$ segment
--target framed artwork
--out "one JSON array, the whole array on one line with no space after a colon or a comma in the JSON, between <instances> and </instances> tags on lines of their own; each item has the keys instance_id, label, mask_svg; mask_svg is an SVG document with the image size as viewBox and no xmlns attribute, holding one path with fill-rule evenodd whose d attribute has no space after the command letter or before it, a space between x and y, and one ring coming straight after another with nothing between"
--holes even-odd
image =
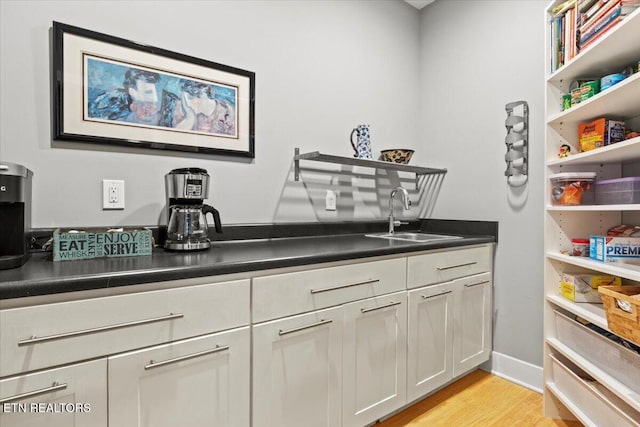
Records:
<instances>
[{"instance_id":1,"label":"framed artwork","mask_svg":"<svg viewBox=\"0 0 640 427\"><path fill-rule=\"evenodd\" d=\"M53 131L55 140L61 140L246 157L254 158L254 111L255 73L84 29L53 22Z\"/></svg>"}]
</instances>

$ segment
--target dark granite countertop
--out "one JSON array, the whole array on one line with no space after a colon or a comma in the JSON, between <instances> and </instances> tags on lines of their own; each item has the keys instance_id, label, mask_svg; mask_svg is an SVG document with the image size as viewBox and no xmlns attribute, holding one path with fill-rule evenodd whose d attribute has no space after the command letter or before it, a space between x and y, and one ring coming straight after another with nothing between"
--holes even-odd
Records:
<instances>
[{"instance_id":1,"label":"dark granite countertop","mask_svg":"<svg viewBox=\"0 0 640 427\"><path fill-rule=\"evenodd\" d=\"M493 222L424 220L410 223L402 228L426 232L461 235L463 239L418 243L367 237L365 233L384 232L385 222L365 223L349 223L313 225L305 224L241 226L230 233L224 232L230 240L220 240L212 242L212 247L206 251L186 253L167 252L157 247L150 256L108 258L74 261L53 262L51 252L34 253L24 266L0 271L0 299L5 299L140 284L163 281L228 274L404 253L493 242L497 242L497 223Z\"/></svg>"}]
</instances>

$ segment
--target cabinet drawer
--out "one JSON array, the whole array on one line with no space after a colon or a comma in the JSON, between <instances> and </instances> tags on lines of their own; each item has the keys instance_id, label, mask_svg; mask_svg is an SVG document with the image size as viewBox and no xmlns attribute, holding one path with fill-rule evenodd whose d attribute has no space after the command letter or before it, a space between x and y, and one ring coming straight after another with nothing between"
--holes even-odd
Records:
<instances>
[{"instance_id":1,"label":"cabinet drawer","mask_svg":"<svg viewBox=\"0 0 640 427\"><path fill-rule=\"evenodd\" d=\"M107 427L107 362L105 358L92 361L20 376L6 378L0 381L0 425L18 427L49 427L56 426Z\"/></svg>"},{"instance_id":2,"label":"cabinet drawer","mask_svg":"<svg viewBox=\"0 0 640 427\"><path fill-rule=\"evenodd\" d=\"M229 282L90 299L4 310L0 311L0 323L2 327L0 338L0 377L8 375L119 352L245 325L249 324L249 279Z\"/></svg>"},{"instance_id":3,"label":"cabinet drawer","mask_svg":"<svg viewBox=\"0 0 640 427\"><path fill-rule=\"evenodd\" d=\"M389 293L405 289L406 277L406 258L398 258L332 267L261 277L253 279L253 322L260 322L280 317L311 311L365 298Z\"/></svg>"},{"instance_id":4,"label":"cabinet drawer","mask_svg":"<svg viewBox=\"0 0 640 427\"><path fill-rule=\"evenodd\" d=\"M562 363L555 357L551 355L552 381L548 386L559 399L565 403L571 402L568 407L580 421L587 425L602 426L608 425L615 426L632 426L636 427L640 425L640 416L637 412L595 381L583 378Z\"/></svg>"},{"instance_id":5,"label":"cabinet drawer","mask_svg":"<svg viewBox=\"0 0 640 427\"><path fill-rule=\"evenodd\" d=\"M408 257L407 278L407 288L413 288L438 283L484 272L492 271L492 253L491 246L487 245L479 247L475 247L442 251Z\"/></svg>"},{"instance_id":6,"label":"cabinet drawer","mask_svg":"<svg viewBox=\"0 0 640 427\"><path fill-rule=\"evenodd\" d=\"M627 386L636 393L640 393L640 355L618 343L613 342L603 335L584 325L573 318L558 311L554 311L556 338L568 348L621 383Z\"/></svg>"}]
</instances>

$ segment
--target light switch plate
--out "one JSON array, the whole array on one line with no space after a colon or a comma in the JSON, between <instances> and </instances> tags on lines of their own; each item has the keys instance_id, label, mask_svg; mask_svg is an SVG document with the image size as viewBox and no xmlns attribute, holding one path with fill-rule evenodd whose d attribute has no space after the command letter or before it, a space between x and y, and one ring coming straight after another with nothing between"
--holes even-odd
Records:
<instances>
[{"instance_id":1,"label":"light switch plate","mask_svg":"<svg viewBox=\"0 0 640 427\"><path fill-rule=\"evenodd\" d=\"M125 208L125 186L123 180L112 180L102 179L103 210L120 210Z\"/></svg>"},{"instance_id":2,"label":"light switch plate","mask_svg":"<svg viewBox=\"0 0 640 427\"><path fill-rule=\"evenodd\" d=\"M331 190L327 190L325 200L325 210L328 211L336 211L336 201L337 197L336 192L335 192Z\"/></svg>"}]
</instances>

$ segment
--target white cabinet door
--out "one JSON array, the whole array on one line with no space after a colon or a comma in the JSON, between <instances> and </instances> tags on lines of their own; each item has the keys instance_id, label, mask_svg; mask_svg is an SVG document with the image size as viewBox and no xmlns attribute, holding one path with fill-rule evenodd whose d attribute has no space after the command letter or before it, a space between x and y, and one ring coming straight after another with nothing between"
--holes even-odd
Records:
<instances>
[{"instance_id":1,"label":"white cabinet door","mask_svg":"<svg viewBox=\"0 0 640 427\"><path fill-rule=\"evenodd\" d=\"M452 358L453 338L453 283L447 283L413 290L408 292L408 344L407 367L407 401L411 402L445 384L453 378Z\"/></svg>"},{"instance_id":2,"label":"white cabinet door","mask_svg":"<svg viewBox=\"0 0 640 427\"><path fill-rule=\"evenodd\" d=\"M253 331L253 427L335 427L341 425L342 337L342 306L291 317L255 325Z\"/></svg>"},{"instance_id":3,"label":"white cabinet door","mask_svg":"<svg viewBox=\"0 0 640 427\"><path fill-rule=\"evenodd\" d=\"M249 426L250 405L249 400L250 340L248 326L228 331L109 357L109 424L113 427L236 427Z\"/></svg>"},{"instance_id":4,"label":"white cabinet door","mask_svg":"<svg viewBox=\"0 0 640 427\"><path fill-rule=\"evenodd\" d=\"M107 427L107 362L105 358L93 361L71 365L62 368L52 369L35 373L6 378L0 381L0 427Z\"/></svg>"},{"instance_id":5,"label":"white cabinet door","mask_svg":"<svg viewBox=\"0 0 640 427\"><path fill-rule=\"evenodd\" d=\"M490 273L484 273L456 281L456 289L454 293L455 302L454 323L454 345L453 349L454 363L454 378L475 367L489 359L492 345L492 281Z\"/></svg>"},{"instance_id":6,"label":"white cabinet door","mask_svg":"<svg viewBox=\"0 0 640 427\"><path fill-rule=\"evenodd\" d=\"M406 291L350 303L344 306L345 314L343 345L343 427L364 426L398 409L406 403L406 354L407 300Z\"/></svg>"}]
</instances>

